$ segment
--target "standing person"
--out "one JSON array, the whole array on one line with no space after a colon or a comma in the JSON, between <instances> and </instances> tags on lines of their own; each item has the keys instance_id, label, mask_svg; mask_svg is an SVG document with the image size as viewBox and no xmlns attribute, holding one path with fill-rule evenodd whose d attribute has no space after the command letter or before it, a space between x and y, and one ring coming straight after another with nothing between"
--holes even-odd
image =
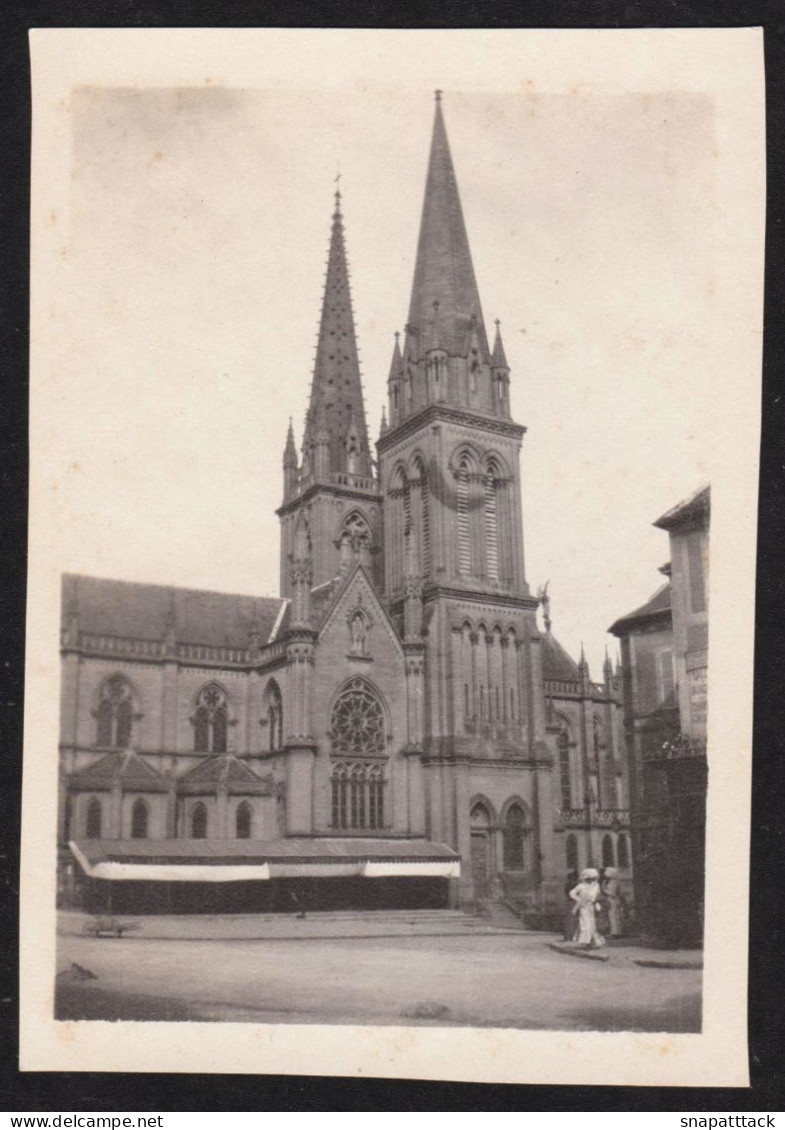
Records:
<instances>
[{"instance_id":1,"label":"standing person","mask_svg":"<svg viewBox=\"0 0 785 1130\"><path fill-rule=\"evenodd\" d=\"M596 948L604 945L604 940L597 930L596 917L596 909L600 895L599 874L595 868L588 868L581 872L579 883L569 892L569 896L575 904L573 908L573 915L577 915L578 922L576 942L589 948Z\"/></svg>"},{"instance_id":2,"label":"standing person","mask_svg":"<svg viewBox=\"0 0 785 1130\"><path fill-rule=\"evenodd\" d=\"M617 869L613 867L607 867L604 872L602 887L602 891L607 908L609 924L608 931L611 937L620 937L623 933L623 912L620 883L617 876Z\"/></svg>"},{"instance_id":3,"label":"standing person","mask_svg":"<svg viewBox=\"0 0 785 1130\"><path fill-rule=\"evenodd\" d=\"M573 914L574 908L570 897L570 893L577 881L578 877L577 871L571 869L568 873L564 891L565 897L567 901L563 934L563 940L566 942L573 941L576 933L576 928L577 924Z\"/></svg>"}]
</instances>

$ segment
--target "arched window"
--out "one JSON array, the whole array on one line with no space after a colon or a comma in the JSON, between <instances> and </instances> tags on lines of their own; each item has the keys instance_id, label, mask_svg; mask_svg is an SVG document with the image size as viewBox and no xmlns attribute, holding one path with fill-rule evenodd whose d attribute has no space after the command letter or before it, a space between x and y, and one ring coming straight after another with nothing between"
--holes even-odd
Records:
<instances>
[{"instance_id":1,"label":"arched window","mask_svg":"<svg viewBox=\"0 0 785 1130\"><path fill-rule=\"evenodd\" d=\"M618 867L627 870L630 866L630 856L628 836L624 833L618 835L617 845Z\"/></svg>"},{"instance_id":2,"label":"arched window","mask_svg":"<svg viewBox=\"0 0 785 1130\"><path fill-rule=\"evenodd\" d=\"M429 490L427 473L423 461L417 457L414 467L415 478L411 481L410 488L412 497L410 507L417 548L417 564L421 577L429 577L431 569Z\"/></svg>"},{"instance_id":3,"label":"arched window","mask_svg":"<svg viewBox=\"0 0 785 1130\"><path fill-rule=\"evenodd\" d=\"M134 839L142 839L147 838L148 832L148 805L143 799L139 798L133 803L131 818L131 837Z\"/></svg>"},{"instance_id":4,"label":"arched window","mask_svg":"<svg viewBox=\"0 0 785 1130\"><path fill-rule=\"evenodd\" d=\"M523 870L525 866L525 852L524 848L526 817L521 805L516 802L510 805L506 814L503 836L503 848L504 866L506 870Z\"/></svg>"},{"instance_id":5,"label":"arched window","mask_svg":"<svg viewBox=\"0 0 785 1130\"><path fill-rule=\"evenodd\" d=\"M397 466L392 476L387 496L389 519L386 529L386 559L388 563L388 582L391 593L400 590L403 583L404 569L404 552L408 527L407 512L408 488L404 468Z\"/></svg>"},{"instance_id":6,"label":"arched window","mask_svg":"<svg viewBox=\"0 0 785 1130\"><path fill-rule=\"evenodd\" d=\"M130 684L123 676L115 675L105 681L100 688L96 717L96 746L118 749L128 749L131 740L133 716L133 698Z\"/></svg>"},{"instance_id":7,"label":"arched window","mask_svg":"<svg viewBox=\"0 0 785 1130\"><path fill-rule=\"evenodd\" d=\"M570 833L566 840L566 865L568 874L577 873L579 869L578 848L576 837Z\"/></svg>"},{"instance_id":8,"label":"arched window","mask_svg":"<svg viewBox=\"0 0 785 1130\"><path fill-rule=\"evenodd\" d=\"M611 867L615 866L615 860L613 842L612 838L608 833L603 837L602 844L602 867Z\"/></svg>"},{"instance_id":9,"label":"arched window","mask_svg":"<svg viewBox=\"0 0 785 1130\"><path fill-rule=\"evenodd\" d=\"M499 546L497 485L495 468L491 467L486 475L484 487L484 529L486 564L486 573L489 579L498 580L500 575L499 564Z\"/></svg>"},{"instance_id":10,"label":"arched window","mask_svg":"<svg viewBox=\"0 0 785 1130\"><path fill-rule=\"evenodd\" d=\"M268 703L267 710L267 716L269 740L269 751L274 752L283 749L283 709L281 692L276 682L272 680L268 685L266 695Z\"/></svg>"},{"instance_id":11,"label":"arched window","mask_svg":"<svg viewBox=\"0 0 785 1130\"><path fill-rule=\"evenodd\" d=\"M557 739L559 763L561 807L566 810L572 809L572 786L569 730L565 719L561 719L561 727Z\"/></svg>"},{"instance_id":12,"label":"arched window","mask_svg":"<svg viewBox=\"0 0 785 1130\"><path fill-rule=\"evenodd\" d=\"M467 574L471 573L471 564L472 560L470 532L469 497L469 485L470 463L467 456L463 456L459 461L456 479L456 502L458 553L458 568L460 573Z\"/></svg>"},{"instance_id":13,"label":"arched window","mask_svg":"<svg viewBox=\"0 0 785 1130\"><path fill-rule=\"evenodd\" d=\"M196 839L205 839L207 836L207 811L205 806L202 802L198 802L194 806L191 813L191 838Z\"/></svg>"},{"instance_id":14,"label":"arched window","mask_svg":"<svg viewBox=\"0 0 785 1130\"><path fill-rule=\"evenodd\" d=\"M100 839L102 832L102 807L100 801L94 797L90 799L87 808L85 834L87 839Z\"/></svg>"},{"instance_id":15,"label":"arched window","mask_svg":"<svg viewBox=\"0 0 785 1130\"><path fill-rule=\"evenodd\" d=\"M214 683L200 690L193 722L194 726L194 748L196 752L211 753L225 753L227 749L228 723L228 709L226 696L223 690Z\"/></svg>"},{"instance_id":16,"label":"arched window","mask_svg":"<svg viewBox=\"0 0 785 1130\"><path fill-rule=\"evenodd\" d=\"M252 810L250 804L243 800L237 807L235 817L235 828L236 838L241 839L250 839L252 830Z\"/></svg>"},{"instance_id":17,"label":"arched window","mask_svg":"<svg viewBox=\"0 0 785 1130\"><path fill-rule=\"evenodd\" d=\"M331 777L332 799L332 826L337 829L376 830L384 828L384 792L385 782L383 765L356 762L338 762L333 765Z\"/></svg>"}]
</instances>

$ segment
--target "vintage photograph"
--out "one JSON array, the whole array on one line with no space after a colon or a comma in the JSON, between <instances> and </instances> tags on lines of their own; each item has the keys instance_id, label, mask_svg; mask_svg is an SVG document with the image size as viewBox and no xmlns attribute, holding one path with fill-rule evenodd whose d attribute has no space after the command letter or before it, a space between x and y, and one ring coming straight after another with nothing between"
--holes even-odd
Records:
<instances>
[{"instance_id":1,"label":"vintage photograph","mask_svg":"<svg viewBox=\"0 0 785 1130\"><path fill-rule=\"evenodd\" d=\"M34 423L55 511L45 569L58 585L59 621L40 660L59 689L57 751L49 750L51 841L56 867L51 1019L60 1022L377 1026L700 1035L704 1027L707 831L715 768L708 688L719 638L714 618L712 499L721 507L728 472L716 472L724 415L716 378L731 332L723 286L726 218L718 207L720 117L711 89L618 89L580 80L550 90L522 61L515 84L459 83L463 46L417 81L396 82L392 47L379 32L378 75L366 85L319 71L282 85L232 83L218 64L198 81L84 82L71 88L57 129L67 132L66 212L51 208L52 271Z\"/></svg>"}]
</instances>

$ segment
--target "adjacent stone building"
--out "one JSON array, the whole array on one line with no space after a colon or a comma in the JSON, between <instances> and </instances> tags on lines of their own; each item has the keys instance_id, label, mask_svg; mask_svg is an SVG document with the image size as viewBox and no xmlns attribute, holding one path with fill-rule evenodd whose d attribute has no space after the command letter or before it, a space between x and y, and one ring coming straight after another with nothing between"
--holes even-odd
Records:
<instances>
[{"instance_id":1,"label":"adjacent stone building","mask_svg":"<svg viewBox=\"0 0 785 1130\"><path fill-rule=\"evenodd\" d=\"M241 893L243 906L476 904L504 896L537 922L561 919L567 877L588 863L616 863L628 878L631 867L620 677L607 662L602 683L592 683L584 658L577 665L553 638L547 607L544 633L537 626L538 605L525 576L519 459L525 428L510 417L510 373L497 320L491 345L483 316L442 113L438 98L411 299L403 340L396 336L388 382L389 402L373 459L365 416L348 275L340 193L336 193L318 344L301 451L290 426L283 457L280 598L256 598L69 576L64 579L61 840L78 862L63 883L108 882L127 903L135 890L142 905L193 906L199 888L205 906L229 905Z\"/></svg>"},{"instance_id":2,"label":"adjacent stone building","mask_svg":"<svg viewBox=\"0 0 785 1130\"><path fill-rule=\"evenodd\" d=\"M700 942L703 930L705 812L707 781L708 553L711 492L707 486L663 515L654 524L669 533L670 562L661 569L667 579L646 604L616 621L610 630L621 639L626 745L630 761L632 830L635 855L635 896L637 924L645 934L672 942Z\"/></svg>"}]
</instances>

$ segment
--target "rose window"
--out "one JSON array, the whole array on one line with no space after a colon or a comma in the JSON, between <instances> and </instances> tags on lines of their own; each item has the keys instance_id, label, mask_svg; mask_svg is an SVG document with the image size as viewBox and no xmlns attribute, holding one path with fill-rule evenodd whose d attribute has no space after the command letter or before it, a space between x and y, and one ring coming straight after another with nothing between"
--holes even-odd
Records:
<instances>
[{"instance_id":1,"label":"rose window","mask_svg":"<svg viewBox=\"0 0 785 1130\"><path fill-rule=\"evenodd\" d=\"M338 753L359 755L385 752L385 734L384 715L380 702L363 680L357 678L339 697L333 709L331 731L333 752Z\"/></svg>"}]
</instances>

